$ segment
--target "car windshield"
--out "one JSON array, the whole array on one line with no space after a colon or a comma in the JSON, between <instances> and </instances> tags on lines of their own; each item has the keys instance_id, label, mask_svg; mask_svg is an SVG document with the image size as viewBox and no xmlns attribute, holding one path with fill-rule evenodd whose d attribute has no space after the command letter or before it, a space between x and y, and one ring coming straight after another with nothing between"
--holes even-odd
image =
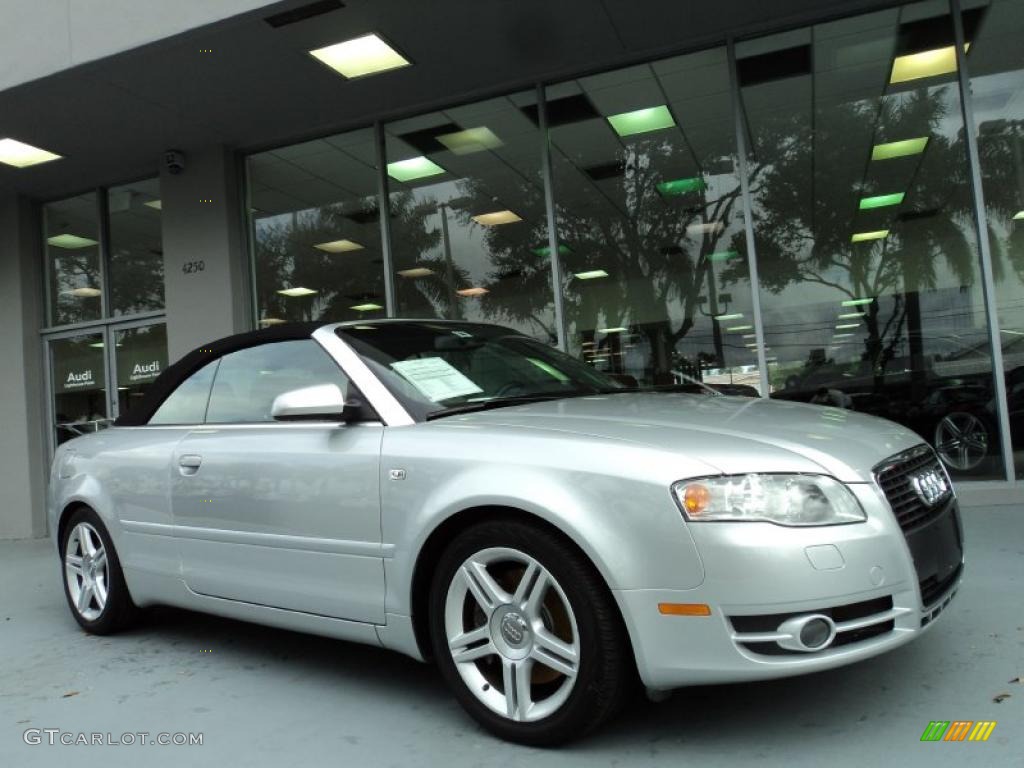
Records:
<instances>
[{"instance_id":1,"label":"car windshield","mask_svg":"<svg viewBox=\"0 0 1024 768\"><path fill-rule=\"evenodd\" d=\"M416 418L424 419L481 409L534 401L624 391L630 388L584 363L522 334L497 326L462 323L423 322L370 323L340 327L336 333L354 348L382 381Z\"/></svg>"}]
</instances>

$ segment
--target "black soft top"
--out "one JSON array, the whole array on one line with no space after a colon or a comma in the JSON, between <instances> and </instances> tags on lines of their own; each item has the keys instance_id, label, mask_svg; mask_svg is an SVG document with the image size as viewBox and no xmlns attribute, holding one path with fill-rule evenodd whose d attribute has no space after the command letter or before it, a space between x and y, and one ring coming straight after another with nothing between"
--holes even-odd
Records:
<instances>
[{"instance_id":1,"label":"black soft top","mask_svg":"<svg viewBox=\"0 0 1024 768\"><path fill-rule=\"evenodd\" d=\"M288 323L225 337L196 348L165 369L152 384L142 398L126 413L119 416L114 422L114 426L136 426L145 425L167 397L186 379L208 362L232 352L270 342L309 338L316 329L325 326L324 322L305 322L301 323Z\"/></svg>"}]
</instances>

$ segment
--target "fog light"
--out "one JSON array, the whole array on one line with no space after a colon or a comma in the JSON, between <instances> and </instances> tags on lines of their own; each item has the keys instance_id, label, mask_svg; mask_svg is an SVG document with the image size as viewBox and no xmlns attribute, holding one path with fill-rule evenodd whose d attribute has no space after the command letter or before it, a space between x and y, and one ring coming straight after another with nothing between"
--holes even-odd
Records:
<instances>
[{"instance_id":1,"label":"fog light","mask_svg":"<svg viewBox=\"0 0 1024 768\"><path fill-rule=\"evenodd\" d=\"M801 643L808 648L815 649L823 646L829 641L832 633L832 629L829 623L820 618L816 618L807 622L800 631L799 636Z\"/></svg>"}]
</instances>

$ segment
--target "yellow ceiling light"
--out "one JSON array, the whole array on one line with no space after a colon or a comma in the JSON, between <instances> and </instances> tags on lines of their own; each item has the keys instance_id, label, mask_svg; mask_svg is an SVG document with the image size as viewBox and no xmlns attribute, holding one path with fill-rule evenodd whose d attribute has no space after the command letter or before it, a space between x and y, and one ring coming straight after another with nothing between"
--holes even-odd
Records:
<instances>
[{"instance_id":1,"label":"yellow ceiling light","mask_svg":"<svg viewBox=\"0 0 1024 768\"><path fill-rule=\"evenodd\" d=\"M1024 210L1022 210L1018 212L1013 216L1014 221L1015 220L1024 220Z\"/></svg>"},{"instance_id":2,"label":"yellow ceiling light","mask_svg":"<svg viewBox=\"0 0 1024 768\"><path fill-rule=\"evenodd\" d=\"M933 77L958 71L955 45L945 47L899 56L894 59L889 82L894 85L922 78ZM969 49L969 44L965 44L964 48L965 52Z\"/></svg>"},{"instance_id":3,"label":"yellow ceiling light","mask_svg":"<svg viewBox=\"0 0 1024 768\"><path fill-rule=\"evenodd\" d=\"M259 323L264 326L269 326L278 325L286 323L286 320L279 318L268 317L260 320Z\"/></svg>"},{"instance_id":4,"label":"yellow ceiling light","mask_svg":"<svg viewBox=\"0 0 1024 768\"><path fill-rule=\"evenodd\" d=\"M317 293L316 290L299 286L278 290L277 293L288 297L303 297Z\"/></svg>"},{"instance_id":5,"label":"yellow ceiling light","mask_svg":"<svg viewBox=\"0 0 1024 768\"><path fill-rule=\"evenodd\" d=\"M93 287L80 287L61 292L62 295L66 295L78 298L93 298L98 297L103 293L100 289Z\"/></svg>"},{"instance_id":6,"label":"yellow ceiling light","mask_svg":"<svg viewBox=\"0 0 1024 768\"><path fill-rule=\"evenodd\" d=\"M407 66L411 63L375 34L368 35L310 51L311 55L339 73L343 76L350 79L383 72Z\"/></svg>"},{"instance_id":7,"label":"yellow ceiling light","mask_svg":"<svg viewBox=\"0 0 1024 768\"><path fill-rule=\"evenodd\" d=\"M381 310L385 307L374 303L365 303L363 304L355 305L350 307L352 310L361 312L376 311Z\"/></svg>"},{"instance_id":8,"label":"yellow ceiling light","mask_svg":"<svg viewBox=\"0 0 1024 768\"><path fill-rule=\"evenodd\" d=\"M63 158L62 156L10 138L2 138L0 142L0 162L16 168L23 168Z\"/></svg>"},{"instance_id":9,"label":"yellow ceiling light","mask_svg":"<svg viewBox=\"0 0 1024 768\"><path fill-rule=\"evenodd\" d=\"M889 235L889 229L882 229L884 230L879 230L856 233L851 236L851 242L854 243L865 242L883 239Z\"/></svg>"},{"instance_id":10,"label":"yellow ceiling light","mask_svg":"<svg viewBox=\"0 0 1024 768\"><path fill-rule=\"evenodd\" d=\"M437 136L436 140L456 155L464 155L503 147L503 142L488 127L482 126Z\"/></svg>"},{"instance_id":11,"label":"yellow ceiling light","mask_svg":"<svg viewBox=\"0 0 1024 768\"><path fill-rule=\"evenodd\" d=\"M462 289L455 291L459 296L469 298L480 297L490 292L487 288L481 287L469 287L471 288Z\"/></svg>"},{"instance_id":12,"label":"yellow ceiling light","mask_svg":"<svg viewBox=\"0 0 1024 768\"><path fill-rule=\"evenodd\" d=\"M153 209L158 210L162 210L162 200L156 199L144 203L144 205Z\"/></svg>"},{"instance_id":13,"label":"yellow ceiling light","mask_svg":"<svg viewBox=\"0 0 1024 768\"><path fill-rule=\"evenodd\" d=\"M416 267L397 271L397 274L402 277L411 279L431 276L435 273L432 269L424 267Z\"/></svg>"},{"instance_id":14,"label":"yellow ceiling light","mask_svg":"<svg viewBox=\"0 0 1024 768\"><path fill-rule=\"evenodd\" d=\"M316 244L313 247L329 253L336 253L349 252L358 250L362 250L364 246L358 243L348 239L341 239L337 240Z\"/></svg>"},{"instance_id":15,"label":"yellow ceiling light","mask_svg":"<svg viewBox=\"0 0 1024 768\"><path fill-rule=\"evenodd\" d=\"M523 219L512 211L506 209L472 216L472 219L479 224L485 226L494 226L518 222Z\"/></svg>"}]
</instances>

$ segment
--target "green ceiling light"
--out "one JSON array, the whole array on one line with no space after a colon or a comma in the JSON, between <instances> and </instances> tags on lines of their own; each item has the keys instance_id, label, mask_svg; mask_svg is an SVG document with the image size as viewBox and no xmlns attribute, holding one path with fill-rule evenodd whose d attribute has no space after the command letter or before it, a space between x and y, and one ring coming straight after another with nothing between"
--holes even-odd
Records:
<instances>
[{"instance_id":1,"label":"green ceiling light","mask_svg":"<svg viewBox=\"0 0 1024 768\"><path fill-rule=\"evenodd\" d=\"M838 315L838 319L858 319L864 316L859 312L853 312L851 313L843 313Z\"/></svg>"},{"instance_id":2,"label":"green ceiling light","mask_svg":"<svg viewBox=\"0 0 1024 768\"><path fill-rule=\"evenodd\" d=\"M873 231L863 232L853 234L851 238L851 242L854 243L864 242L882 239L886 238L890 231L887 229Z\"/></svg>"},{"instance_id":3,"label":"green ceiling light","mask_svg":"<svg viewBox=\"0 0 1024 768\"><path fill-rule=\"evenodd\" d=\"M17 168L23 168L63 158L62 156L10 138L2 138L0 142L0 163Z\"/></svg>"},{"instance_id":4,"label":"green ceiling light","mask_svg":"<svg viewBox=\"0 0 1024 768\"><path fill-rule=\"evenodd\" d=\"M708 260L714 262L722 262L739 256L738 251L732 250L728 250L726 251L715 252L708 255Z\"/></svg>"},{"instance_id":5,"label":"green ceiling light","mask_svg":"<svg viewBox=\"0 0 1024 768\"><path fill-rule=\"evenodd\" d=\"M845 330L859 328L861 324L857 323L847 323L843 324L838 324L836 327L837 330Z\"/></svg>"},{"instance_id":6,"label":"green ceiling light","mask_svg":"<svg viewBox=\"0 0 1024 768\"><path fill-rule=\"evenodd\" d=\"M153 209L158 210L162 210L162 201L159 199L155 199L144 203L144 205Z\"/></svg>"},{"instance_id":7,"label":"green ceiling light","mask_svg":"<svg viewBox=\"0 0 1024 768\"><path fill-rule=\"evenodd\" d=\"M657 184L656 188L659 194L664 197L669 197L678 196L693 192L704 191L707 187L703 178L698 176L665 181Z\"/></svg>"},{"instance_id":8,"label":"green ceiling light","mask_svg":"<svg viewBox=\"0 0 1024 768\"><path fill-rule=\"evenodd\" d=\"M744 317L743 313L732 313L730 314L723 314L715 316L714 319L721 322L724 321L738 320Z\"/></svg>"},{"instance_id":9,"label":"green ceiling light","mask_svg":"<svg viewBox=\"0 0 1024 768\"><path fill-rule=\"evenodd\" d=\"M313 56L346 78L350 79L409 66L411 62L406 59L374 33L308 52Z\"/></svg>"},{"instance_id":10,"label":"green ceiling light","mask_svg":"<svg viewBox=\"0 0 1024 768\"><path fill-rule=\"evenodd\" d=\"M1015 220L1024 220L1024 210L1022 210L1018 212L1013 216L1014 221Z\"/></svg>"},{"instance_id":11,"label":"green ceiling light","mask_svg":"<svg viewBox=\"0 0 1024 768\"><path fill-rule=\"evenodd\" d=\"M445 173L445 169L422 155L408 159L387 164L387 172L389 176L400 182L406 182Z\"/></svg>"},{"instance_id":12,"label":"green ceiling light","mask_svg":"<svg viewBox=\"0 0 1024 768\"><path fill-rule=\"evenodd\" d=\"M383 306L373 303L365 303L363 304L355 305L350 307L351 310L362 312L383 310Z\"/></svg>"},{"instance_id":13,"label":"green ceiling light","mask_svg":"<svg viewBox=\"0 0 1024 768\"><path fill-rule=\"evenodd\" d=\"M613 129L620 137L624 137L672 127L675 123L666 105L659 105L652 107L608 116L607 119Z\"/></svg>"},{"instance_id":14,"label":"green ceiling light","mask_svg":"<svg viewBox=\"0 0 1024 768\"><path fill-rule=\"evenodd\" d=\"M612 328L596 329L597 333L607 334L620 333L624 333L628 331L628 328L624 327L610 327Z\"/></svg>"},{"instance_id":15,"label":"green ceiling light","mask_svg":"<svg viewBox=\"0 0 1024 768\"><path fill-rule=\"evenodd\" d=\"M97 245L97 241L92 239L67 233L49 237L47 241L49 245L66 249L80 249Z\"/></svg>"},{"instance_id":16,"label":"green ceiling light","mask_svg":"<svg viewBox=\"0 0 1024 768\"><path fill-rule=\"evenodd\" d=\"M956 50L954 44L945 47L899 56L894 59L890 76L890 84L898 84L922 78L932 77L957 72ZM964 48L965 53L969 50L970 43L965 43Z\"/></svg>"},{"instance_id":17,"label":"green ceiling light","mask_svg":"<svg viewBox=\"0 0 1024 768\"><path fill-rule=\"evenodd\" d=\"M860 210L867 210L901 204L905 196L905 192L900 192L860 198L859 207Z\"/></svg>"},{"instance_id":18,"label":"green ceiling light","mask_svg":"<svg viewBox=\"0 0 1024 768\"><path fill-rule=\"evenodd\" d=\"M464 155L499 148L505 144L489 128L483 126L436 136L438 141L456 155Z\"/></svg>"},{"instance_id":19,"label":"green ceiling light","mask_svg":"<svg viewBox=\"0 0 1024 768\"><path fill-rule=\"evenodd\" d=\"M540 246L531 250L531 252L540 257L546 257L550 255L551 251L550 246ZM571 248L564 244L559 244L557 251L558 251L559 255L567 255L573 252Z\"/></svg>"},{"instance_id":20,"label":"green ceiling light","mask_svg":"<svg viewBox=\"0 0 1024 768\"><path fill-rule=\"evenodd\" d=\"M866 297L862 298L856 298L842 301L840 306L846 307L850 307L867 305L873 303L876 299L873 297Z\"/></svg>"},{"instance_id":21,"label":"green ceiling light","mask_svg":"<svg viewBox=\"0 0 1024 768\"><path fill-rule=\"evenodd\" d=\"M304 287L299 286L278 290L277 293L289 297L302 297L312 295L317 293L317 290L311 289Z\"/></svg>"},{"instance_id":22,"label":"green ceiling light","mask_svg":"<svg viewBox=\"0 0 1024 768\"><path fill-rule=\"evenodd\" d=\"M574 277L581 280L586 280L604 278L609 276L605 270L601 269L596 269L573 274Z\"/></svg>"},{"instance_id":23,"label":"green ceiling light","mask_svg":"<svg viewBox=\"0 0 1024 768\"><path fill-rule=\"evenodd\" d=\"M741 325L729 327L726 328L726 331L731 332L737 332L753 330L753 325L746 324L748 325Z\"/></svg>"},{"instance_id":24,"label":"green ceiling light","mask_svg":"<svg viewBox=\"0 0 1024 768\"><path fill-rule=\"evenodd\" d=\"M877 161L910 156L922 153L925 149L929 140L927 136L873 145L871 160Z\"/></svg>"}]
</instances>

